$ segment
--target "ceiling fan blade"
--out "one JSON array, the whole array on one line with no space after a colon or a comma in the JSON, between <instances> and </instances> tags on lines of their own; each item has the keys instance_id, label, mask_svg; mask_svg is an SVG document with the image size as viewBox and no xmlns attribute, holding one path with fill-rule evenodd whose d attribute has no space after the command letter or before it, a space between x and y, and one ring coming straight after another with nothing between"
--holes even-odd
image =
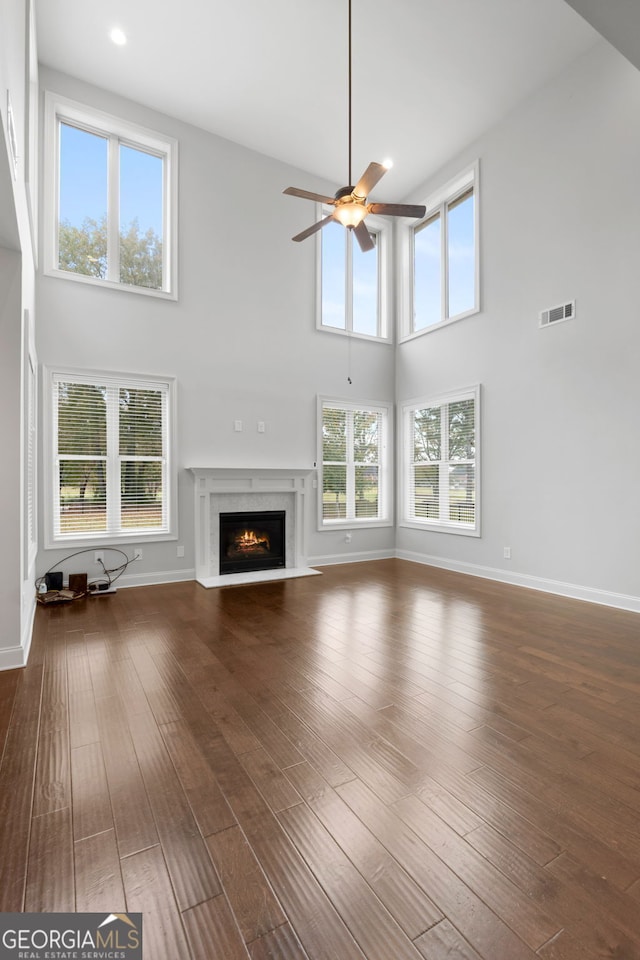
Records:
<instances>
[{"instance_id":1,"label":"ceiling fan blade","mask_svg":"<svg viewBox=\"0 0 640 960\"><path fill-rule=\"evenodd\" d=\"M404 216L421 219L425 216L426 208L424 205L401 204L387 203L370 203L368 207L369 212L373 214L379 214L391 216Z\"/></svg>"},{"instance_id":2,"label":"ceiling fan blade","mask_svg":"<svg viewBox=\"0 0 640 960\"><path fill-rule=\"evenodd\" d=\"M375 244L363 220L354 228L354 232L361 250L364 252L374 249Z\"/></svg>"},{"instance_id":3,"label":"ceiling fan blade","mask_svg":"<svg viewBox=\"0 0 640 960\"><path fill-rule=\"evenodd\" d=\"M354 188L353 193L359 197L367 197L369 193L387 171L387 167L382 164L375 162L371 162L362 176Z\"/></svg>"},{"instance_id":4,"label":"ceiling fan blade","mask_svg":"<svg viewBox=\"0 0 640 960\"><path fill-rule=\"evenodd\" d=\"M309 191L293 187L288 187L282 192L285 194L301 198L308 199L327 204L335 204L335 199Z\"/></svg>"},{"instance_id":5,"label":"ceiling fan blade","mask_svg":"<svg viewBox=\"0 0 640 960\"><path fill-rule=\"evenodd\" d=\"M292 240L298 242L303 240L312 235L323 227L332 220L334 220L333 213L325 218L313 224L308 228L292 238Z\"/></svg>"}]
</instances>

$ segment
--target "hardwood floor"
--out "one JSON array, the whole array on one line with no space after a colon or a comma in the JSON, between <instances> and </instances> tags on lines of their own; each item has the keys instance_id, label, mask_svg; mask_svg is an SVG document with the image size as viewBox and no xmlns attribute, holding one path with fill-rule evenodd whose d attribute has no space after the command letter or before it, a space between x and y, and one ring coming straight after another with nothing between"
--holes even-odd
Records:
<instances>
[{"instance_id":1,"label":"hardwood floor","mask_svg":"<svg viewBox=\"0 0 640 960\"><path fill-rule=\"evenodd\" d=\"M323 568L323 576L209 591L190 583L132 589L38 612L29 666L0 674L0 911L143 911L145 957L151 960L484 960L640 960L640 615L391 560Z\"/></svg>"}]
</instances>

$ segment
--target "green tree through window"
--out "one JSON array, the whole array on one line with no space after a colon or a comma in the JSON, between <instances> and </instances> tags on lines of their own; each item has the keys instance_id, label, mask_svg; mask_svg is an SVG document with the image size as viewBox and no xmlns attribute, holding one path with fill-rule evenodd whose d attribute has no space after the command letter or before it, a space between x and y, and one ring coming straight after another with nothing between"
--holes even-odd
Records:
<instances>
[{"instance_id":1,"label":"green tree through window","mask_svg":"<svg viewBox=\"0 0 640 960\"><path fill-rule=\"evenodd\" d=\"M45 122L47 159L44 200L44 253L45 273L174 299L177 291L177 141L122 119L108 115L48 92L45 96Z\"/></svg>"},{"instance_id":2,"label":"green tree through window","mask_svg":"<svg viewBox=\"0 0 640 960\"><path fill-rule=\"evenodd\" d=\"M66 221L61 222L59 232L59 269L103 279L107 278L107 223L106 216L99 221L86 217L79 228ZM136 218L119 237L120 255L120 278L122 283L156 289L161 288L163 261L161 239L151 227L142 234Z\"/></svg>"},{"instance_id":3,"label":"green tree through window","mask_svg":"<svg viewBox=\"0 0 640 960\"><path fill-rule=\"evenodd\" d=\"M479 391L475 388L471 394L412 405L406 405L404 414L407 464L404 474L409 483L405 493L406 520L468 528L473 534L478 530L477 491L477 440Z\"/></svg>"},{"instance_id":4,"label":"green tree through window","mask_svg":"<svg viewBox=\"0 0 640 960\"><path fill-rule=\"evenodd\" d=\"M387 410L380 408L367 409L352 405L326 401L322 407L322 522L379 520L384 518L382 487L387 448L385 434L387 422Z\"/></svg>"}]
</instances>

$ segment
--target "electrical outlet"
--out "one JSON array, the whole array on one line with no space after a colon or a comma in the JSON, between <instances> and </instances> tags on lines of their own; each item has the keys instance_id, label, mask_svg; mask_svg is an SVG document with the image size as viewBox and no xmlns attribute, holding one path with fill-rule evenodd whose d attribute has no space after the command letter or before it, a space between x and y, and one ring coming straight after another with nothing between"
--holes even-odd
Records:
<instances>
[{"instance_id":1,"label":"electrical outlet","mask_svg":"<svg viewBox=\"0 0 640 960\"><path fill-rule=\"evenodd\" d=\"M143 557L143 552L142 548L135 547L134 550L134 560L142 559Z\"/></svg>"},{"instance_id":2,"label":"electrical outlet","mask_svg":"<svg viewBox=\"0 0 640 960\"><path fill-rule=\"evenodd\" d=\"M503 551L503 555L504 559L511 559L511 549L509 546L505 546Z\"/></svg>"},{"instance_id":3,"label":"electrical outlet","mask_svg":"<svg viewBox=\"0 0 640 960\"><path fill-rule=\"evenodd\" d=\"M352 534L350 533L346 533L345 536L345 543L347 543L348 544L352 542Z\"/></svg>"},{"instance_id":4,"label":"electrical outlet","mask_svg":"<svg viewBox=\"0 0 640 960\"><path fill-rule=\"evenodd\" d=\"M184 545L178 545L176 549L177 553L177 557L181 558L185 556L185 549Z\"/></svg>"},{"instance_id":5,"label":"electrical outlet","mask_svg":"<svg viewBox=\"0 0 640 960\"><path fill-rule=\"evenodd\" d=\"M104 564L104 552L102 551L95 551L94 554L94 562L97 564Z\"/></svg>"}]
</instances>

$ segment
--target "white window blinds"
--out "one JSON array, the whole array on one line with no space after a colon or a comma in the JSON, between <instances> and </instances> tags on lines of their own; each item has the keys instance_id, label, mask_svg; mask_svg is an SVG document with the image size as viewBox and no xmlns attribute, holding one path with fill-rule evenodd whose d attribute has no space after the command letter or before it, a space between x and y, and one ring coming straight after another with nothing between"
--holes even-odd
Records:
<instances>
[{"instance_id":1,"label":"white window blinds","mask_svg":"<svg viewBox=\"0 0 640 960\"><path fill-rule=\"evenodd\" d=\"M91 379L53 374L54 498L53 525L54 539L74 538L99 534L114 536L131 535L168 532L168 460L169 442L168 406L169 386L168 382L126 381L111 377Z\"/></svg>"}]
</instances>

